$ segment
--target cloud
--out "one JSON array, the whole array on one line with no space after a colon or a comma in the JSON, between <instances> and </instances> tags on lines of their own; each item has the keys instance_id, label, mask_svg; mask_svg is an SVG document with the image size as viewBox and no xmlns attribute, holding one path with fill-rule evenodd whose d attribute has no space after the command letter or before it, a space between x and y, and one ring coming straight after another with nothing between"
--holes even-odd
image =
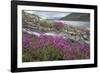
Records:
<instances>
[{"instance_id":1,"label":"cloud","mask_svg":"<svg viewBox=\"0 0 100 73\"><path fill-rule=\"evenodd\" d=\"M71 13L63 12L53 12L41 11L25 11L25 12L38 15L39 16L44 19L49 19L56 18L60 18L70 14Z\"/></svg>"}]
</instances>

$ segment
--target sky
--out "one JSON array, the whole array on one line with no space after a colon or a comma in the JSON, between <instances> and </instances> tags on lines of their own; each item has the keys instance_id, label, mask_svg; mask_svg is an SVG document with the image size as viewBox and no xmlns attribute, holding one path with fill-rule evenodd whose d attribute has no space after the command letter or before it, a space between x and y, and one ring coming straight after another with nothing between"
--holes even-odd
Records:
<instances>
[{"instance_id":1,"label":"sky","mask_svg":"<svg viewBox=\"0 0 100 73\"><path fill-rule=\"evenodd\" d=\"M40 17L43 19L48 19L57 18L61 18L70 14L70 13L65 12L67 13L64 12L53 12L41 11L27 11L29 10L25 11L25 12L38 15Z\"/></svg>"}]
</instances>

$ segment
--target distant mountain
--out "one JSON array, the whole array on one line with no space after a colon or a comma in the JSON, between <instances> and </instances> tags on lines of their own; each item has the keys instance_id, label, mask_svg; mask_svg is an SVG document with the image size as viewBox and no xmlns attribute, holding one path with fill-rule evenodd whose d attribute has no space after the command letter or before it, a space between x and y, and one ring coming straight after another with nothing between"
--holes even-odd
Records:
<instances>
[{"instance_id":1,"label":"distant mountain","mask_svg":"<svg viewBox=\"0 0 100 73\"><path fill-rule=\"evenodd\" d=\"M63 17L52 17L54 18L49 18L45 20L59 20Z\"/></svg>"},{"instance_id":2,"label":"distant mountain","mask_svg":"<svg viewBox=\"0 0 100 73\"><path fill-rule=\"evenodd\" d=\"M61 18L61 20L76 21L90 21L90 14L86 13L72 13L66 16Z\"/></svg>"}]
</instances>

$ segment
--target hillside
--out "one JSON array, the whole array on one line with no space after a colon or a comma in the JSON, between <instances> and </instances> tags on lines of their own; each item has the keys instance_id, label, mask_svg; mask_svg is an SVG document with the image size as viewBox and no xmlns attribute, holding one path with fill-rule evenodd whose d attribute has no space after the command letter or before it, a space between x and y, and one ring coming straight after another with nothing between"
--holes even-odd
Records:
<instances>
[{"instance_id":1,"label":"hillside","mask_svg":"<svg viewBox=\"0 0 100 73\"><path fill-rule=\"evenodd\" d=\"M62 18L61 19L61 20L74 21L90 21L90 14L86 13L72 13Z\"/></svg>"}]
</instances>

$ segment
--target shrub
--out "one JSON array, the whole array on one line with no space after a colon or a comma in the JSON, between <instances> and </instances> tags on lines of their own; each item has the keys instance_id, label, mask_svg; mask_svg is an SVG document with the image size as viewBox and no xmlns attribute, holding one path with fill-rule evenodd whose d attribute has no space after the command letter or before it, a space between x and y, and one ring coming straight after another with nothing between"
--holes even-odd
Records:
<instances>
[{"instance_id":1,"label":"shrub","mask_svg":"<svg viewBox=\"0 0 100 73\"><path fill-rule=\"evenodd\" d=\"M36 61L49 61L58 60L62 60L63 58L63 57L59 49L53 47L49 45L42 48L38 49L33 48L35 49L23 49L23 62L27 62Z\"/></svg>"},{"instance_id":2,"label":"shrub","mask_svg":"<svg viewBox=\"0 0 100 73\"><path fill-rule=\"evenodd\" d=\"M64 24L61 22L54 22L54 27L56 30L60 30L64 28Z\"/></svg>"}]
</instances>

